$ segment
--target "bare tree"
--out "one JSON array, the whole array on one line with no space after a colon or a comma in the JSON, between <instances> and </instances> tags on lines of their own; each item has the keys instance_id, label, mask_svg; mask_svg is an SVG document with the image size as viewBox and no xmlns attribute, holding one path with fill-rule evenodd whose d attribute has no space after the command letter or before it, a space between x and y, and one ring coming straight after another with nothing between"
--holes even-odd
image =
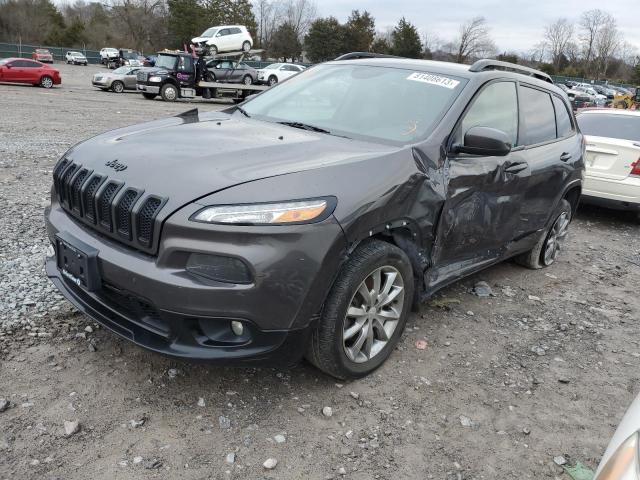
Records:
<instances>
[{"instance_id":1,"label":"bare tree","mask_svg":"<svg viewBox=\"0 0 640 480\"><path fill-rule=\"evenodd\" d=\"M258 0L254 2L254 11L258 27L257 37L258 37L260 48L268 48L271 42L271 38L280 25L279 16L279 11L282 7L280 2L273 0Z\"/></svg>"},{"instance_id":2,"label":"bare tree","mask_svg":"<svg viewBox=\"0 0 640 480\"><path fill-rule=\"evenodd\" d=\"M299 39L302 40L306 34L310 26L317 16L317 8L314 0L286 0L283 5L282 10L283 23L288 23L293 27Z\"/></svg>"},{"instance_id":3,"label":"bare tree","mask_svg":"<svg viewBox=\"0 0 640 480\"><path fill-rule=\"evenodd\" d=\"M476 17L460 25L458 37L454 42L456 52L456 62L463 63L475 57L488 56L494 54L496 50L495 45L489 34L489 30L484 17Z\"/></svg>"},{"instance_id":4,"label":"bare tree","mask_svg":"<svg viewBox=\"0 0 640 480\"><path fill-rule=\"evenodd\" d=\"M587 70L590 71L592 62L595 56L595 49L596 41L601 30L611 19L611 15L599 9L594 9L585 12L581 15L579 23L580 29L580 40Z\"/></svg>"},{"instance_id":5,"label":"bare tree","mask_svg":"<svg viewBox=\"0 0 640 480\"><path fill-rule=\"evenodd\" d=\"M597 57L596 79L606 74L609 63L621 43L621 38L614 19L610 17L605 25L602 26L596 38L594 47Z\"/></svg>"},{"instance_id":6,"label":"bare tree","mask_svg":"<svg viewBox=\"0 0 640 480\"><path fill-rule=\"evenodd\" d=\"M545 30L544 38L548 46L552 59L552 60L557 72L560 68L562 59L567 55L567 49L573 38L573 25L565 18L560 18L553 23L547 26Z\"/></svg>"}]
</instances>

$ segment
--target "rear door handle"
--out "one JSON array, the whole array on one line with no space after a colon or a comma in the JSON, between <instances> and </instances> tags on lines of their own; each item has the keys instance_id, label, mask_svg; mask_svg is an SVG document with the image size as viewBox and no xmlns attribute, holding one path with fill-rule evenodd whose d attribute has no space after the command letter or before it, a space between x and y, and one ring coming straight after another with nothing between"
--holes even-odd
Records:
<instances>
[{"instance_id":1,"label":"rear door handle","mask_svg":"<svg viewBox=\"0 0 640 480\"><path fill-rule=\"evenodd\" d=\"M564 162L566 162L572 158L572 156L570 153L566 152L565 152L560 156L560 160Z\"/></svg>"},{"instance_id":2,"label":"rear door handle","mask_svg":"<svg viewBox=\"0 0 640 480\"><path fill-rule=\"evenodd\" d=\"M509 173L516 174L524 170L529 166L526 162L513 162L506 167L505 171Z\"/></svg>"}]
</instances>

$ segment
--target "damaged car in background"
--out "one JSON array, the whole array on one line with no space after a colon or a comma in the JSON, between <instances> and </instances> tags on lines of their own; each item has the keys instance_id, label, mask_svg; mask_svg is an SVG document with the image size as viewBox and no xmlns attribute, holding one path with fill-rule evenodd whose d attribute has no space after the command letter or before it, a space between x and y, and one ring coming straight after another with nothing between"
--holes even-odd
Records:
<instances>
[{"instance_id":1,"label":"damaged car in background","mask_svg":"<svg viewBox=\"0 0 640 480\"><path fill-rule=\"evenodd\" d=\"M303 357L336 378L357 378L371 373L391 355L401 336L411 310L441 287L510 257L533 270L552 265L558 257L581 194L585 145L566 96L545 73L488 59L468 65L352 54L314 67L226 111L201 114L195 109L178 116L111 131L78 144L65 153L54 168L51 205L45 210L46 227L55 252L46 262L46 273L71 303L113 332L147 349L176 358L256 366L294 363Z\"/></svg>"}]
</instances>

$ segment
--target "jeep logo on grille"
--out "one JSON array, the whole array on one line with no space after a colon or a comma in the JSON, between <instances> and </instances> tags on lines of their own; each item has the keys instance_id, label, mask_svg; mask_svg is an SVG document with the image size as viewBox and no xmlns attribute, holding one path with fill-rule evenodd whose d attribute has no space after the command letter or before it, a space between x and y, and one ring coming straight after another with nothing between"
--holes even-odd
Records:
<instances>
[{"instance_id":1,"label":"jeep logo on grille","mask_svg":"<svg viewBox=\"0 0 640 480\"><path fill-rule=\"evenodd\" d=\"M106 162L105 165L119 172L125 170L128 166L124 164L117 161L119 160L111 160L113 161Z\"/></svg>"}]
</instances>

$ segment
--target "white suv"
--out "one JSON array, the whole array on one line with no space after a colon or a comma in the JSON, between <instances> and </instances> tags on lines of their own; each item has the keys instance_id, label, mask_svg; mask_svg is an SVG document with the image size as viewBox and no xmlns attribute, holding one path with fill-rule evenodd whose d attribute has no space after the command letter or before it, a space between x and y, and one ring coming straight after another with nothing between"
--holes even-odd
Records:
<instances>
[{"instance_id":1,"label":"white suv","mask_svg":"<svg viewBox=\"0 0 640 480\"><path fill-rule=\"evenodd\" d=\"M275 63L257 71L258 83L266 83L271 86L295 75L303 71L305 68L304 66L285 63Z\"/></svg>"},{"instance_id":2,"label":"white suv","mask_svg":"<svg viewBox=\"0 0 640 480\"><path fill-rule=\"evenodd\" d=\"M112 60L119 58L119 53L118 49L114 48L110 48L106 47L107 48L102 48L100 51L101 63L105 65L106 65Z\"/></svg>"},{"instance_id":3,"label":"white suv","mask_svg":"<svg viewBox=\"0 0 640 480\"><path fill-rule=\"evenodd\" d=\"M218 26L209 28L198 37L193 38L192 41L197 46L208 48L210 54L214 54L224 52L239 51L243 51L247 52L251 50L253 43L252 37L245 26L235 25L229 26Z\"/></svg>"},{"instance_id":4,"label":"white suv","mask_svg":"<svg viewBox=\"0 0 640 480\"><path fill-rule=\"evenodd\" d=\"M67 65L68 64L75 64L87 66L88 61L86 57L82 53L75 51L67 51L65 57Z\"/></svg>"}]
</instances>

